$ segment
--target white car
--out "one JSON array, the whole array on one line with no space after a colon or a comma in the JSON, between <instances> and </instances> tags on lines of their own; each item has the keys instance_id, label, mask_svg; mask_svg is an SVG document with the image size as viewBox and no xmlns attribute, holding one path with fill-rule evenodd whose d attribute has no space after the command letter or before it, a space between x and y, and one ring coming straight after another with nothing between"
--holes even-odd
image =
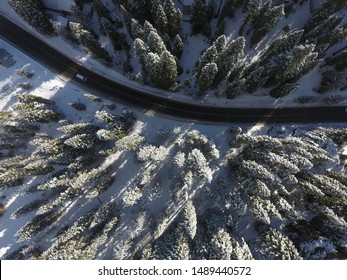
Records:
<instances>
[{"instance_id":1,"label":"white car","mask_svg":"<svg viewBox=\"0 0 347 280\"><path fill-rule=\"evenodd\" d=\"M76 79L77 78L85 82L86 80L87 82L87 78L86 77L82 75L77 73L76 75Z\"/></svg>"}]
</instances>

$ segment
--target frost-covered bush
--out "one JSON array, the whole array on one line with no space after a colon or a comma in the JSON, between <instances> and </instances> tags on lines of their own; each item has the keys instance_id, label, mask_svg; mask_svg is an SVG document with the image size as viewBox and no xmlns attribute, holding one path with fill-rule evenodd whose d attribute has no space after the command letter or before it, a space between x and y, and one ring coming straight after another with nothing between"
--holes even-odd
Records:
<instances>
[{"instance_id":1,"label":"frost-covered bush","mask_svg":"<svg viewBox=\"0 0 347 280\"><path fill-rule=\"evenodd\" d=\"M77 123L75 124L71 124L65 125L59 128L56 129L60 131L61 131L66 135L70 137L80 134L91 134L96 132L97 128L98 127L96 127L90 123Z\"/></svg>"},{"instance_id":2,"label":"frost-covered bush","mask_svg":"<svg viewBox=\"0 0 347 280\"><path fill-rule=\"evenodd\" d=\"M116 116L105 111L101 111L97 110L95 114L95 118L99 120L101 122L109 123L113 123L117 121L117 117Z\"/></svg>"},{"instance_id":3,"label":"frost-covered bush","mask_svg":"<svg viewBox=\"0 0 347 280\"><path fill-rule=\"evenodd\" d=\"M152 145L148 145L148 146L141 147L137 153L137 159L140 161L150 161L148 160L157 161L162 161L166 158L168 153L167 148L163 147L164 146L157 147Z\"/></svg>"},{"instance_id":4,"label":"frost-covered bush","mask_svg":"<svg viewBox=\"0 0 347 280\"><path fill-rule=\"evenodd\" d=\"M116 142L116 147L120 150L129 151L133 151L137 150L142 143L145 139L144 137L136 133L132 133L134 134L128 135L126 136Z\"/></svg>"},{"instance_id":5,"label":"frost-covered bush","mask_svg":"<svg viewBox=\"0 0 347 280\"><path fill-rule=\"evenodd\" d=\"M208 165L205 156L199 150L195 148L188 154L187 159L187 167L197 174L200 177L210 182L212 179L212 171Z\"/></svg>"},{"instance_id":6,"label":"frost-covered bush","mask_svg":"<svg viewBox=\"0 0 347 280\"><path fill-rule=\"evenodd\" d=\"M89 93L85 93L84 96L89 100L95 102L101 102L102 100L101 98L95 95Z\"/></svg>"},{"instance_id":7,"label":"frost-covered bush","mask_svg":"<svg viewBox=\"0 0 347 280\"><path fill-rule=\"evenodd\" d=\"M198 131L197 130L193 130L187 133L187 138L186 142L191 148L192 149L196 148L200 150L209 161L214 159L218 159L219 157L219 152L214 143L211 139L209 139Z\"/></svg>"},{"instance_id":8,"label":"frost-covered bush","mask_svg":"<svg viewBox=\"0 0 347 280\"><path fill-rule=\"evenodd\" d=\"M126 191L123 197L123 201L126 207L127 206L132 206L138 203L138 202L141 198L143 194L143 190L141 188L137 187L134 187Z\"/></svg>"},{"instance_id":9,"label":"frost-covered bush","mask_svg":"<svg viewBox=\"0 0 347 280\"><path fill-rule=\"evenodd\" d=\"M174 156L173 161L174 163L177 167L182 168L185 166L186 160L185 153L180 151Z\"/></svg>"},{"instance_id":10,"label":"frost-covered bush","mask_svg":"<svg viewBox=\"0 0 347 280\"><path fill-rule=\"evenodd\" d=\"M71 137L64 141L64 144L68 146L70 146L76 149L88 149L92 148L95 144L96 143L96 139L95 136L88 134L82 133L84 134L78 134Z\"/></svg>"}]
</instances>

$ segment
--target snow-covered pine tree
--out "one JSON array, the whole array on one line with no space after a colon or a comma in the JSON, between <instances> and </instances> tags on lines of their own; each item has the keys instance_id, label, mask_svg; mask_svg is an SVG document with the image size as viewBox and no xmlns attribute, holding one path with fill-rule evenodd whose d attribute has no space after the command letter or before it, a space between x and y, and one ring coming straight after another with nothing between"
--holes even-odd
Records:
<instances>
[{"instance_id":1,"label":"snow-covered pine tree","mask_svg":"<svg viewBox=\"0 0 347 280\"><path fill-rule=\"evenodd\" d=\"M198 80L199 78L199 77L203 68L207 63L214 63L218 55L217 48L216 49L215 45L213 45L207 49L199 60L198 66L196 70L196 76Z\"/></svg>"},{"instance_id":2,"label":"snow-covered pine tree","mask_svg":"<svg viewBox=\"0 0 347 280\"><path fill-rule=\"evenodd\" d=\"M142 38L144 42L147 42L147 39L151 31L156 32L157 32L157 31L150 22L146 20L143 25L143 38Z\"/></svg>"},{"instance_id":3,"label":"snow-covered pine tree","mask_svg":"<svg viewBox=\"0 0 347 280\"><path fill-rule=\"evenodd\" d=\"M44 13L44 6L41 0L34 1L28 0L8 0L9 4L15 11L18 14L29 24L41 33L49 35L53 34L54 30L52 22Z\"/></svg>"},{"instance_id":4,"label":"snow-covered pine tree","mask_svg":"<svg viewBox=\"0 0 347 280\"><path fill-rule=\"evenodd\" d=\"M165 12L167 16L168 24L168 34L169 34L171 38L173 38L178 34L180 33L182 26L182 14L180 10L175 8L174 1L172 0L165 0L163 5L164 7Z\"/></svg>"},{"instance_id":5,"label":"snow-covered pine tree","mask_svg":"<svg viewBox=\"0 0 347 280\"><path fill-rule=\"evenodd\" d=\"M271 228L262 235L261 238L264 243L265 251L266 255L264 259L290 260L300 260L302 259L299 253L292 242L287 237L283 235L277 230Z\"/></svg>"},{"instance_id":6,"label":"snow-covered pine tree","mask_svg":"<svg viewBox=\"0 0 347 280\"><path fill-rule=\"evenodd\" d=\"M292 83L288 82L290 83L283 83L271 90L269 94L271 95L269 96L276 98L280 98L288 95L294 92L299 86L300 85L296 83Z\"/></svg>"},{"instance_id":7,"label":"snow-covered pine tree","mask_svg":"<svg viewBox=\"0 0 347 280\"><path fill-rule=\"evenodd\" d=\"M170 52L165 50L161 53L160 58L157 65L157 71L158 75L156 76L154 80L157 86L166 90L174 89L175 85L176 85L177 71L177 66L175 58Z\"/></svg>"},{"instance_id":8,"label":"snow-covered pine tree","mask_svg":"<svg viewBox=\"0 0 347 280\"><path fill-rule=\"evenodd\" d=\"M82 133L84 134L77 134L71 137L64 141L64 144L68 146L70 146L76 149L88 149L92 148L95 144L97 139L95 135Z\"/></svg>"},{"instance_id":9,"label":"snow-covered pine tree","mask_svg":"<svg viewBox=\"0 0 347 280\"><path fill-rule=\"evenodd\" d=\"M206 179L209 183L212 179L212 171L208 165L205 157L201 151L195 148L188 154L187 161L187 167L203 179Z\"/></svg>"},{"instance_id":10,"label":"snow-covered pine tree","mask_svg":"<svg viewBox=\"0 0 347 280\"><path fill-rule=\"evenodd\" d=\"M230 260L232 255L233 247L231 242L231 238L228 232L223 229L221 229L217 231L217 232L213 234L211 239L210 242L208 250L209 255L209 259L216 260Z\"/></svg>"},{"instance_id":11,"label":"snow-covered pine tree","mask_svg":"<svg viewBox=\"0 0 347 280\"><path fill-rule=\"evenodd\" d=\"M215 78L218 71L218 68L216 63L212 62L213 63L208 63L202 68L201 73L199 76L198 81L200 91L200 95L204 94L204 93L213 83Z\"/></svg>"},{"instance_id":12,"label":"snow-covered pine tree","mask_svg":"<svg viewBox=\"0 0 347 280\"><path fill-rule=\"evenodd\" d=\"M184 234L182 235L188 238L188 237L192 240L193 240L196 234L197 228L197 217L195 208L191 200L188 200L184 206L184 207L181 213L181 217L179 218L178 225L178 230Z\"/></svg>"},{"instance_id":13,"label":"snow-covered pine tree","mask_svg":"<svg viewBox=\"0 0 347 280\"><path fill-rule=\"evenodd\" d=\"M271 6L272 4L272 0L268 0L261 8L259 13L256 17L252 22L253 32L252 36L250 40L252 45L253 46L260 42L267 33L274 28L279 21L283 18L285 14L284 11L284 6L283 4L278 6Z\"/></svg>"},{"instance_id":14,"label":"snow-covered pine tree","mask_svg":"<svg viewBox=\"0 0 347 280\"><path fill-rule=\"evenodd\" d=\"M214 84L217 85L222 81L226 79L234 68L236 67L244 53L245 44L245 40L244 37L238 37L237 39L233 41L227 46L224 49L218 56L215 61L217 65L218 69L218 71L214 80Z\"/></svg>"},{"instance_id":15,"label":"snow-covered pine tree","mask_svg":"<svg viewBox=\"0 0 347 280\"><path fill-rule=\"evenodd\" d=\"M269 60L267 62L264 66L266 69L269 78L268 79L265 86L272 86L278 83L286 82L290 82L294 83L304 75L316 65L319 63L318 54L315 50L315 45L311 44L309 45L300 45L296 46L289 52L281 53Z\"/></svg>"},{"instance_id":16,"label":"snow-covered pine tree","mask_svg":"<svg viewBox=\"0 0 347 280\"><path fill-rule=\"evenodd\" d=\"M160 37L158 33L154 31L150 31L150 32L147 38L147 44L150 51L160 56L165 50L166 52L166 47L164 42L162 38Z\"/></svg>"},{"instance_id":17,"label":"snow-covered pine tree","mask_svg":"<svg viewBox=\"0 0 347 280\"><path fill-rule=\"evenodd\" d=\"M292 50L295 46L297 46L302 36L304 31L303 29L298 29L300 30L294 30L287 34L283 36L281 36L275 39L265 50L261 56L260 60L264 63L264 61L265 61L280 53L288 52Z\"/></svg>"},{"instance_id":18,"label":"snow-covered pine tree","mask_svg":"<svg viewBox=\"0 0 347 280\"><path fill-rule=\"evenodd\" d=\"M263 66L259 66L261 67L257 67L254 71L253 70L250 74L247 79L246 85L248 93L253 93L260 87L264 85L267 79L267 76L264 76L264 68Z\"/></svg>"},{"instance_id":19,"label":"snow-covered pine tree","mask_svg":"<svg viewBox=\"0 0 347 280\"><path fill-rule=\"evenodd\" d=\"M57 130L62 131L65 135L70 137L79 134L86 133L90 134L95 133L98 129L97 127L90 123L74 123L76 124L71 124L65 125L61 127L57 128Z\"/></svg>"},{"instance_id":20,"label":"snow-covered pine tree","mask_svg":"<svg viewBox=\"0 0 347 280\"><path fill-rule=\"evenodd\" d=\"M137 38L134 40L134 44L135 54L138 59L141 66L142 71L145 71L146 63L146 57L148 52L146 47L144 41L139 38Z\"/></svg>"},{"instance_id":21,"label":"snow-covered pine tree","mask_svg":"<svg viewBox=\"0 0 347 280\"><path fill-rule=\"evenodd\" d=\"M132 38L134 39L139 38L143 38L143 30L140 24L136 19L132 18L131 23L131 33L130 33Z\"/></svg>"},{"instance_id":22,"label":"snow-covered pine tree","mask_svg":"<svg viewBox=\"0 0 347 280\"><path fill-rule=\"evenodd\" d=\"M180 35L178 33L175 37L174 42L173 54L179 59L180 59L183 53L184 49L184 44Z\"/></svg>"},{"instance_id":23,"label":"snow-covered pine tree","mask_svg":"<svg viewBox=\"0 0 347 280\"><path fill-rule=\"evenodd\" d=\"M79 23L73 22L69 22L69 27L73 33L74 35L85 48L94 56L104 62L109 63L113 60L112 59L109 54L101 45L95 38L92 32L86 29Z\"/></svg>"},{"instance_id":24,"label":"snow-covered pine tree","mask_svg":"<svg viewBox=\"0 0 347 280\"><path fill-rule=\"evenodd\" d=\"M164 146L157 147L152 145L148 145L148 146L141 147L137 153L137 159L140 161L149 161L149 160L161 162L162 161L167 157L167 152L168 154L167 148L163 147Z\"/></svg>"},{"instance_id":25,"label":"snow-covered pine tree","mask_svg":"<svg viewBox=\"0 0 347 280\"><path fill-rule=\"evenodd\" d=\"M226 46L227 42L226 36L224 34L220 36L215 40L215 42L213 44L216 48L218 54L219 54L223 51Z\"/></svg>"},{"instance_id":26,"label":"snow-covered pine tree","mask_svg":"<svg viewBox=\"0 0 347 280\"><path fill-rule=\"evenodd\" d=\"M153 21L155 24L157 30L163 34L167 34L169 33L168 24L168 19L164 10L162 3L164 1L156 0L149 0L151 4L151 13Z\"/></svg>"},{"instance_id":27,"label":"snow-covered pine tree","mask_svg":"<svg viewBox=\"0 0 347 280\"><path fill-rule=\"evenodd\" d=\"M149 52L145 57L145 71L142 72L149 77L155 84L157 80L158 79L159 79L160 72L158 72L158 65L160 58L158 54L151 52Z\"/></svg>"}]
</instances>

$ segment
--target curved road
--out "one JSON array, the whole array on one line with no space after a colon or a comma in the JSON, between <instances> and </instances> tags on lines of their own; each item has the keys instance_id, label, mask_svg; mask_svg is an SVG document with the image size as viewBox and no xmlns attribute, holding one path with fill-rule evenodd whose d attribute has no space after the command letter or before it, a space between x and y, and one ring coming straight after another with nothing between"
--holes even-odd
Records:
<instances>
[{"instance_id":1,"label":"curved road","mask_svg":"<svg viewBox=\"0 0 347 280\"><path fill-rule=\"evenodd\" d=\"M162 97L131 88L100 75L78 64L60 52L50 46L27 31L13 23L4 16L0 14L0 36L7 41L30 56L56 72L72 78L77 82L81 83L92 90L100 91L113 98L144 109L150 109L163 114L170 115L196 121L221 122L229 123L238 122L257 122L261 121L269 123L298 122L312 122L316 123L323 122L346 122L347 113L342 106L287 108L267 109L261 108L238 108L212 107L204 105L195 104L191 104ZM76 73L80 73L88 79L84 82L75 77Z\"/></svg>"}]
</instances>

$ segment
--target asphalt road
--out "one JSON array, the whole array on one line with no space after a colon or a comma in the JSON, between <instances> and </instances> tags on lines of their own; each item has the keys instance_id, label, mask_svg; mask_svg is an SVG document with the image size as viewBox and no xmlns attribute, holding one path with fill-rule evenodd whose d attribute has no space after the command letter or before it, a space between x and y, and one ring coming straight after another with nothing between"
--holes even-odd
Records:
<instances>
[{"instance_id":1,"label":"asphalt road","mask_svg":"<svg viewBox=\"0 0 347 280\"><path fill-rule=\"evenodd\" d=\"M67 76L91 90L101 92L105 95L130 105L138 107L144 110L151 110L163 114L183 118L190 121L200 121L230 123L250 123L255 122L278 123L298 123L345 122L347 119L346 107L338 106L287 108L266 109L262 108L236 108L214 107L208 106L201 104L191 104L154 95L131 88L116 82L88 69L75 62L22 28L13 23L4 16L0 14L0 37L4 39L31 57L57 73ZM75 77L78 72L87 78L86 82Z\"/></svg>"}]
</instances>

